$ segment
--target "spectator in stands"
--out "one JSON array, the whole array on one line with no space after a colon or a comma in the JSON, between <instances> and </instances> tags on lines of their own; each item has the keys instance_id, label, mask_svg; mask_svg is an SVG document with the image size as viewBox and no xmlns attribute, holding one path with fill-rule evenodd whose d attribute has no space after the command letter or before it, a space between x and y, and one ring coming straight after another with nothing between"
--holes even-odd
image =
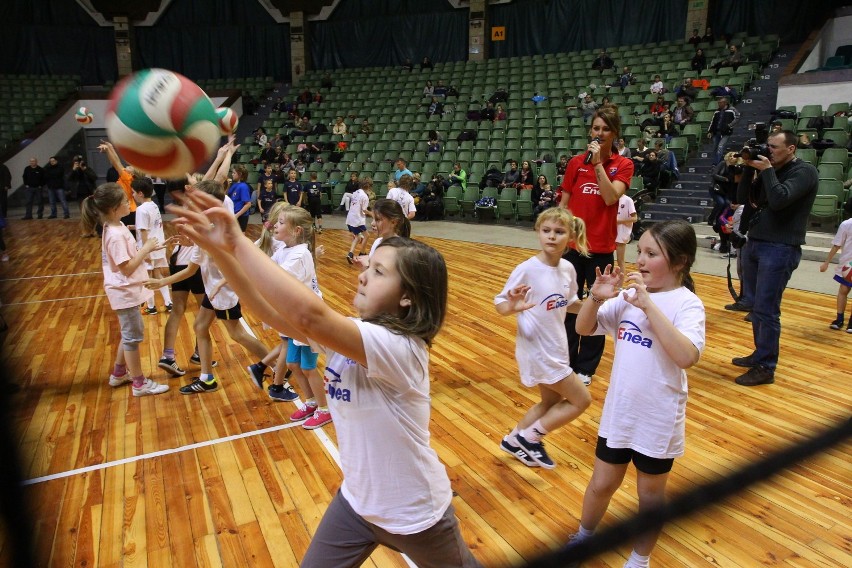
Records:
<instances>
[{"instance_id":1,"label":"spectator in stands","mask_svg":"<svg viewBox=\"0 0 852 568\"><path fill-rule=\"evenodd\" d=\"M272 107L272 111L277 112L284 112L285 104L283 97L278 97Z\"/></svg>"},{"instance_id":2,"label":"spectator in stands","mask_svg":"<svg viewBox=\"0 0 852 568\"><path fill-rule=\"evenodd\" d=\"M689 105L685 96L678 96L676 104L671 110L673 123L682 128L693 121L694 115L694 111L690 105Z\"/></svg>"},{"instance_id":3,"label":"spectator in stands","mask_svg":"<svg viewBox=\"0 0 852 568\"><path fill-rule=\"evenodd\" d=\"M660 184L661 164L657 158L657 153L653 150L649 150L646 158L639 169L638 174L642 177L644 189L650 190L654 196Z\"/></svg>"},{"instance_id":4,"label":"spectator in stands","mask_svg":"<svg viewBox=\"0 0 852 568\"><path fill-rule=\"evenodd\" d=\"M65 173L64 169L55 156L51 156L47 164L43 169L43 174L44 184L47 190L51 212L48 218L53 219L57 217L57 199L61 203L65 219L70 218L65 192Z\"/></svg>"},{"instance_id":5,"label":"spectator in stands","mask_svg":"<svg viewBox=\"0 0 852 568\"><path fill-rule=\"evenodd\" d=\"M538 92L535 92L531 99L535 105L537 105L546 100L547 100L547 97L539 94Z\"/></svg>"},{"instance_id":6,"label":"spectator in stands","mask_svg":"<svg viewBox=\"0 0 852 568\"><path fill-rule=\"evenodd\" d=\"M366 117L362 121L359 131L359 133L364 135L368 135L372 133L374 129L372 125Z\"/></svg>"},{"instance_id":7,"label":"spectator in stands","mask_svg":"<svg viewBox=\"0 0 852 568\"><path fill-rule=\"evenodd\" d=\"M730 86L726 84L727 85L717 86L711 91L711 95L715 97L725 97L729 99L733 104L737 103L740 99L739 94L735 88Z\"/></svg>"},{"instance_id":8,"label":"spectator in stands","mask_svg":"<svg viewBox=\"0 0 852 568\"><path fill-rule=\"evenodd\" d=\"M707 62L706 57L702 48L698 48L695 53L690 62L691 68L695 73L700 74L707 66Z\"/></svg>"},{"instance_id":9,"label":"spectator in stands","mask_svg":"<svg viewBox=\"0 0 852 568\"><path fill-rule=\"evenodd\" d=\"M447 188L453 185L457 185L461 186L463 191L467 189L467 174L459 162L455 162L452 171L446 176L445 185Z\"/></svg>"},{"instance_id":10,"label":"spectator in stands","mask_svg":"<svg viewBox=\"0 0 852 568\"><path fill-rule=\"evenodd\" d=\"M500 188L509 187L517 187L519 178L518 165L517 160L509 160L509 168L503 175L503 177L498 187Z\"/></svg>"},{"instance_id":11,"label":"spectator in stands","mask_svg":"<svg viewBox=\"0 0 852 568\"><path fill-rule=\"evenodd\" d=\"M646 159L647 155L650 150L646 145L645 137L641 136L636 140L637 148L631 150L631 158L635 165L635 169L638 171Z\"/></svg>"},{"instance_id":12,"label":"spectator in stands","mask_svg":"<svg viewBox=\"0 0 852 568\"><path fill-rule=\"evenodd\" d=\"M682 80L682 82L675 91L676 97L685 97L686 101L686 104L690 104L697 97L698 89L692 83L692 78L688 77Z\"/></svg>"},{"instance_id":13,"label":"spectator in stands","mask_svg":"<svg viewBox=\"0 0 852 568\"><path fill-rule=\"evenodd\" d=\"M432 97L434 93L434 88L433 84L431 80L427 80L422 92L423 97Z\"/></svg>"},{"instance_id":14,"label":"spectator in stands","mask_svg":"<svg viewBox=\"0 0 852 568\"><path fill-rule=\"evenodd\" d=\"M405 70L411 72L413 69L413 65L410 59L406 58L402 66L403 70Z\"/></svg>"},{"instance_id":15,"label":"spectator in stands","mask_svg":"<svg viewBox=\"0 0 852 568\"><path fill-rule=\"evenodd\" d=\"M691 37L686 42L697 47L698 44L701 43L702 39L697 28L694 28Z\"/></svg>"},{"instance_id":16,"label":"spectator in stands","mask_svg":"<svg viewBox=\"0 0 852 568\"><path fill-rule=\"evenodd\" d=\"M741 222L748 228L748 240L741 250L743 274L742 284L744 297L752 299L752 306L740 306L739 309L751 309L754 346L754 351L746 356L732 359L732 364L749 370L735 379L736 383L743 386L753 386L773 383L779 356L780 345L782 296L790 278L800 262L811 210L818 191L818 170L805 160L796 159L796 136L791 130L768 135L769 158L762 156L747 161L737 191L737 203L754 204L754 209L746 212ZM795 353L793 359L800 359Z\"/></svg>"},{"instance_id":17,"label":"spectator in stands","mask_svg":"<svg viewBox=\"0 0 852 568\"><path fill-rule=\"evenodd\" d=\"M38 158L32 157L29 161L29 165L23 169L23 182L25 187L27 199L24 220L32 219L32 207L34 200L37 205L37 215L40 220L43 216L44 205L43 201L44 171L42 167L38 165Z\"/></svg>"},{"instance_id":18,"label":"spectator in stands","mask_svg":"<svg viewBox=\"0 0 852 568\"><path fill-rule=\"evenodd\" d=\"M407 168L407 161L403 158L399 157L396 162L396 170L394 173L394 181L398 182L400 178L404 175L412 176L412 172Z\"/></svg>"},{"instance_id":19,"label":"spectator in stands","mask_svg":"<svg viewBox=\"0 0 852 568\"><path fill-rule=\"evenodd\" d=\"M531 163L527 160L523 160L518 175L517 187L520 189L532 189L535 183L535 175L531 168Z\"/></svg>"},{"instance_id":20,"label":"spectator in stands","mask_svg":"<svg viewBox=\"0 0 852 568\"><path fill-rule=\"evenodd\" d=\"M443 114L443 103L439 102L437 98L433 96L427 110L427 116L435 116L435 115L439 116Z\"/></svg>"},{"instance_id":21,"label":"spectator in stands","mask_svg":"<svg viewBox=\"0 0 852 568\"><path fill-rule=\"evenodd\" d=\"M348 130L348 128L342 116L337 116L334 124L332 128L332 134L335 136L346 137Z\"/></svg>"},{"instance_id":22,"label":"spectator in stands","mask_svg":"<svg viewBox=\"0 0 852 568\"><path fill-rule=\"evenodd\" d=\"M480 120L485 120L493 122L496 117L496 112L493 104L488 100L485 107L480 110Z\"/></svg>"},{"instance_id":23,"label":"spectator in stands","mask_svg":"<svg viewBox=\"0 0 852 568\"><path fill-rule=\"evenodd\" d=\"M584 123L588 123L590 118L594 115L600 105L593 99L592 95L587 93L583 98L583 100L580 105L583 119Z\"/></svg>"},{"instance_id":24,"label":"spectator in stands","mask_svg":"<svg viewBox=\"0 0 852 568\"><path fill-rule=\"evenodd\" d=\"M619 138L613 146L613 148L617 150L619 155L626 158L631 158L631 152L624 139L625 138Z\"/></svg>"},{"instance_id":25,"label":"spectator in stands","mask_svg":"<svg viewBox=\"0 0 852 568\"><path fill-rule=\"evenodd\" d=\"M438 80L433 90L433 95L437 97L446 97L448 90L444 84L442 80Z\"/></svg>"},{"instance_id":26,"label":"spectator in stands","mask_svg":"<svg viewBox=\"0 0 852 568\"><path fill-rule=\"evenodd\" d=\"M281 133L276 133L270 141L271 146L275 149L282 148L285 144L283 139L280 134Z\"/></svg>"},{"instance_id":27,"label":"spectator in stands","mask_svg":"<svg viewBox=\"0 0 852 568\"><path fill-rule=\"evenodd\" d=\"M745 57L739 49L737 45L731 44L728 49L729 51L727 57L717 62L713 67L717 70L723 67L732 67L736 70L739 66L745 62Z\"/></svg>"},{"instance_id":28,"label":"spectator in stands","mask_svg":"<svg viewBox=\"0 0 852 568\"><path fill-rule=\"evenodd\" d=\"M502 86L497 88L493 94L489 97L488 101L494 104L503 103L508 101L508 92L505 87Z\"/></svg>"},{"instance_id":29,"label":"spectator in stands","mask_svg":"<svg viewBox=\"0 0 852 568\"><path fill-rule=\"evenodd\" d=\"M263 127L259 127L254 131L255 143L260 146L264 147L268 141L268 137Z\"/></svg>"},{"instance_id":30,"label":"spectator in stands","mask_svg":"<svg viewBox=\"0 0 852 568\"><path fill-rule=\"evenodd\" d=\"M494 121L503 121L507 119L507 115L504 109L502 104L498 104L496 108L495 116Z\"/></svg>"},{"instance_id":31,"label":"spectator in stands","mask_svg":"<svg viewBox=\"0 0 852 568\"><path fill-rule=\"evenodd\" d=\"M797 147L800 148L812 148L811 139L807 133L804 132L799 135ZM848 185L844 187L849 187Z\"/></svg>"},{"instance_id":32,"label":"spectator in stands","mask_svg":"<svg viewBox=\"0 0 852 568\"><path fill-rule=\"evenodd\" d=\"M274 149L272 147L270 142L267 142L261 150L259 156L259 161L264 164L271 164L275 160L277 156Z\"/></svg>"},{"instance_id":33,"label":"spectator in stands","mask_svg":"<svg viewBox=\"0 0 852 568\"><path fill-rule=\"evenodd\" d=\"M657 139L654 143L654 150L656 153L658 162L660 163L661 170L660 187L668 187L670 181L672 177L677 175L677 163L674 155L670 150L666 148L662 139Z\"/></svg>"},{"instance_id":34,"label":"spectator in stands","mask_svg":"<svg viewBox=\"0 0 852 568\"><path fill-rule=\"evenodd\" d=\"M721 97L717 99L718 109L714 114L707 132L707 138L713 140L714 153L713 164L714 166L720 162L724 155L728 140L739 117L735 109L730 106L729 101L726 97Z\"/></svg>"},{"instance_id":35,"label":"spectator in stands","mask_svg":"<svg viewBox=\"0 0 852 568\"><path fill-rule=\"evenodd\" d=\"M702 38L703 43L711 44L715 42L715 37L710 26L707 26L704 34Z\"/></svg>"},{"instance_id":36,"label":"spectator in stands","mask_svg":"<svg viewBox=\"0 0 852 568\"><path fill-rule=\"evenodd\" d=\"M779 132L783 130L783 126L781 122L776 120L776 121L771 122L770 127L770 133L772 133Z\"/></svg>"},{"instance_id":37,"label":"spectator in stands","mask_svg":"<svg viewBox=\"0 0 852 568\"><path fill-rule=\"evenodd\" d=\"M314 95L312 101L315 105L320 106L324 99L324 98L320 91L317 91Z\"/></svg>"},{"instance_id":38,"label":"spectator in stands","mask_svg":"<svg viewBox=\"0 0 852 568\"><path fill-rule=\"evenodd\" d=\"M423 58L420 65L421 65L421 70L428 69L433 69L433 64L429 58L430 57L423 57Z\"/></svg>"},{"instance_id":39,"label":"spectator in stands","mask_svg":"<svg viewBox=\"0 0 852 568\"><path fill-rule=\"evenodd\" d=\"M629 66L624 66L622 72L621 76L619 77L618 84L622 90L626 88L629 85L636 83L636 79Z\"/></svg>"},{"instance_id":40,"label":"spectator in stands","mask_svg":"<svg viewBox=\"0 0 852 568\"><path fill-rule=\"evenodd\" d=\"M557 174L559 176L564 176L568 163L568 156L563 153L560 157L559 161L556 166Z\"/></svg>"},{"instance_id":41,"label":"spectator in stands","mask_svg":"<svg viewBox=\"0 0 852 568\"><path fill-rule=\"evenodd\" d=\"M548 181L546 176L540 174L532 191L531 199L534 207L534 219L544 210L557 205L555 198L555 193L551 185Z\"/></svg>"},{"instance_id":42,"label":"spectator in stands","mask_svg":"<svg viewBox=\"0 0 852 568\"><path fill-rule=\"evenodd\" d=\"M654 76L652 83L650 87L650 92L654 94L662 94L666 92L665 84L662 80L660 75L658 74Z\"/></svg>"},{"instance_id":43,"label":"spectator in stands","mask_svg":"<svg viewBox=\"0 0 852 568\"><path fill-rule=\"evenodd\" d=\"M439 140L436 138L430 138L427 143L427 154L440 153L441 151L441 146Z\"/></svg>"},{"instance_id":44,"label":"spectator in stands","mask_svg":"<svg viewBox=\"0 0 852 568\"><path fill-rule=\"evenodd\" d=\"M669 143L672 138L679 135L679 131L674 123L672 115L670 112L665 112L662 116L659 123L659 128L654 136L665 140L665 143Z\"/></svg>"},{"instance_id":45,"label":"spectator in stands","mask_svg":"<svg viewBox=\"0 0 852 568\"><path fill-rule=\"evenodd\" d=\"M591 70L598 70L602 74L604 70L612 69L614 65L614 61L608 54L605 50L601 50L597 58L593 62L591 66Z\"/></svg>"},{"instance_id":46,"label":"spectator in stands","mask_svg":"<svg viewBox=\"0 0 852 568\"><path fill-rule=\"evenodd\" d=\"M305 88L297 97L297 101L301 104L305 106L309 106L313 99L313 94L309 89Z\"/></svg>"},{"instance_id":47,"label":"spectator in stands","mask_svg":"<svg viewBox=\"0 0 852 568\"><path fill-rule=\"evenodd\" d=\"M302 118L295 128L291 132L290 137L293 138L300 136L303 137L308 136L311 132L313 127L308 117L302 117Z\"/></svg>"},{"instance_id":48,"label":"spectator in stands","mask_svg":"<svg viewBox=\"0 0 852 568\"><path fill-rule=\"evenodd\" d=\"M332 88L333 87L333 83L331 75L329 73L325 73L322 78L321 81L321 88L322 88L327 90Z\"/></svg>"},{"instance_id":49,"label":"spectator in stands","mask_svg":"<svg viewBox=\"0 0 852 568\"><path fill-rule=\"evenodd\" d=\"M665 101L664 97L660 95L657 98L655 102L650 105L649 111L652 116L660 122L663 116L663 115L669 111L669 105Z\"/></svg>"}]
</instances>

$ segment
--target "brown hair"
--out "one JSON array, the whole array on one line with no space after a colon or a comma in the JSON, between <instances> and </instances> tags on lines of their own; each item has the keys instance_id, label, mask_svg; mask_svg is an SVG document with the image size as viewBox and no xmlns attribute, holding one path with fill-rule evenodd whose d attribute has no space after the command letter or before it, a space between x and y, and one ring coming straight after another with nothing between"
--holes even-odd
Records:
<instances>
[{"instance_id":1,"label":"brown hair","mask_svg":"<svg viewBox=\"0 0 852 568\"><path fill-rule=\"evenodd\" d=\"M411 224L398 202L390 199L377 199L373 206L374 216L380 216L394 222L395 232L397 235L408 238L411 232Z\"/></svg>"},{"instance_id":2,"label":"brown hair","mask_svg":"<svg viewBox=\"0 0 852 568\"><path fill-rule=\"evenodd\" d=\"M594 122L595 119L600 118L610 129L613 133L613 139L618 139L621 135L621 119L619 114L617 105L611 104L605 106L599 107L595 112L590 123Z\"/></svg>"},{"instance_id":3,"label":"brown hair","mask_svg":"<svg viewBox=\"0 0 852 568\"><path fill-rule=\"evenodd\" d=\"M697 240L695 232L691 224L683 220L668 220L651 224L645 232L650 234L660 247L670 267L680 264L681 268L679 273L681 285L694 292L695 288L690 272L691 267L695 262L697 246Z\"/></svg>"},{"instance_id":4,"label":"brown hair","mask_svg":"<svg viewBox=\"0 0 852 568\"><path fill-rule=\"evenodd\" d=\"M86 233L91 233L95 228L98 222L102 222L105 216L121 205L127 198L123 188L118 183L104 183L96 188L92 195L86 197L82 202L81 219L82 224Z\"/></svg>"}]
</instances>

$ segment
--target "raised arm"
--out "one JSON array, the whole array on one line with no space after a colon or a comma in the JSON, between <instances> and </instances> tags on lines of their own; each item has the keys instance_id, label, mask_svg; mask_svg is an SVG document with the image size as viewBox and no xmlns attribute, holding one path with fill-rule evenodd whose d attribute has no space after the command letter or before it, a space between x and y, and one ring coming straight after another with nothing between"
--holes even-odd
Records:
<instances>
[{"instance_id":1,"label":"raised arm","mask_svg":"<svg viewBox=\"0 0 852 568\"><path fill-rule=\"evenodd\" d=\"M97 148L102 152L105 152L111 165L120 175L124 168L124 167L112 143L103 139Z\"/></svg>"}]
</instances>

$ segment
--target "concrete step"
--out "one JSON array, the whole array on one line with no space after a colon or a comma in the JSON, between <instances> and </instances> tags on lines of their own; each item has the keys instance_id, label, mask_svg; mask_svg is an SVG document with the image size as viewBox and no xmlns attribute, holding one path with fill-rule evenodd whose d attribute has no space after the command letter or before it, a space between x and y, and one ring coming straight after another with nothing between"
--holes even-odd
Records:
<instances>
[{"instance_id":1,"label":"concrete step","mask_svg":"<svg viewBox=\"0 0 852 568\"><path fill-rule=\"evenodd\" d=\"M824 261L830 248L834 235L829 233L822 232L808 231L806 234L806 244L802 248L802 259L812 261L820 262ZM713 238L718 238L718 234L713 231L712 227L705 222L699 222L693 224L698 241L698 247L709 248ZM833 262L837 262L836 257Z\"/></svg>"}]
</instances>

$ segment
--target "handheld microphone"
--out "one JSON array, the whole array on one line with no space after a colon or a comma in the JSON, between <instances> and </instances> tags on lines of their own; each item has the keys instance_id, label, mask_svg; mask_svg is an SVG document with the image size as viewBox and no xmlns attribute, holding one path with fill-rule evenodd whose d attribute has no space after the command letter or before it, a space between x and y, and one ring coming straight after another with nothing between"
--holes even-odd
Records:
<instances>
[{"instance_id":1,"label":"handheld microphone","mask_svg":"<svg viewBox=\"0 0 852 568\"><path fill-rule=\"evenodd\" d=\"M589 150L586 155L584 159L584 164L588 164L591 162L593 155L591 150ZM601 141L599 137L596 137L591 141L600 143L600 141Z\"/></svg>"}]
</instances>

